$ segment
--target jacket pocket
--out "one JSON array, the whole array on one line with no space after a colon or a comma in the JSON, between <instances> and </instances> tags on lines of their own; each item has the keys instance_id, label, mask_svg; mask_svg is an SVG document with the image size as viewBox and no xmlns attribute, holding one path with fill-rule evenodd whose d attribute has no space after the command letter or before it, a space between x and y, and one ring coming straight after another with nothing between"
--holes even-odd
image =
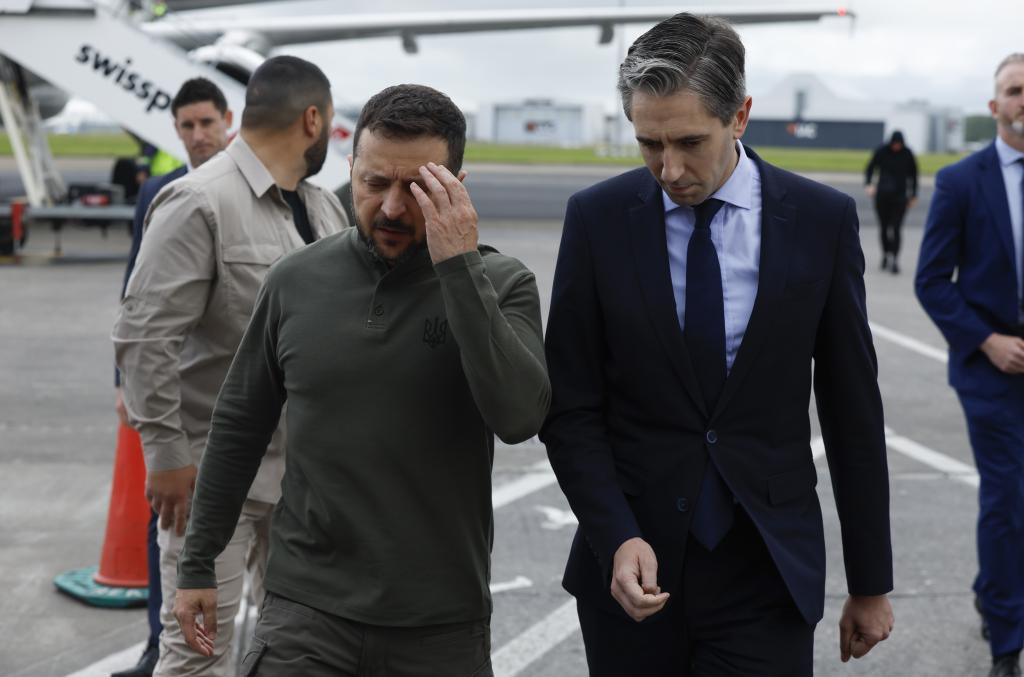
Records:
<instances>
[{"instance_id":1,"label":"jacket pocket","mask_svg":"<svg viewBox=\"0 0 1024 677\"><path fill-rule=\"evenodd\" d=\"M245 242L234 244L223 244L222 249L223 262L230 264L244 264L270 266L283 254L281 248L277 243L261 242Z\"/></svg>"},{"instance_id":2,"label":"jacket pocket","mask_svg":"<svg viewBox=\"0 0 1024 677\"><path fill-rule=\"evenodd\" d=\"M772 476L767 479L767 487L769 502L773 505L780 505L801 498L813 490L817 483L817 472L813 464L808 464L796 469Z\"/></svg>"}]
</instances>

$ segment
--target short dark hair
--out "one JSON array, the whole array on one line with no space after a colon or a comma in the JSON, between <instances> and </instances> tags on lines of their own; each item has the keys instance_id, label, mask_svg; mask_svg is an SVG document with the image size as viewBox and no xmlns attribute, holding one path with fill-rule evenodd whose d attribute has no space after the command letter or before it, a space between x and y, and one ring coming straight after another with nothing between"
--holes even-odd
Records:
<instances>
[{"instance_id":1,"label":"short dark hair","mask_svg":"<svg viewBox=\"0 0 1024 677\"><path fill-rule=\"evenodd\" d=\"M242 116L242 127L250 129L285 129L294 123L309 106L315 106L325 117L331 100L330 82L318 66L308 61L294 56L276 56L266 60L253 72L246 89L246 101Z\"/></svg>"},{"instance_id":2,"label":"short dark hair","mask_svg":"<svg viewBox=\"0 0 1024 677\"><path fill-rule=\"evenodd\" d=\"M639 91L661 97L684 91L692 92L699 97L709 113L727 125L745 101L745 50L737 33L725 20L680 13L661 22L642 35L633 43L620 67L618 85L626 117L631 120L632 92Z\"/></svg>"},{"instance_id":3,"label":"short dark hair","mask_svg":"<svg viewBox=\"0 0 1024 677\"><path fill-rule=\"evenodd\" d=\"M223 93L218 86L208 79L200 77L187 80L179 89L171 103L172 116L176 117L178 110L185 106L197 103L208 102L212 103L222 116L226 114L228 107L227 101Z\"/></svg>"},{"instance_id":4,"label":"short dark hair","mask_svg":"<svg viewBox=\"0 0 1024 677\"><path fill-rule=\"evenodd\" d=\"M466 123L464 115L448 96L430 87L413 84L401 84L386 88L369 99L362 109L356 125L353 140L353 155L357 154L360 136L364 128L388 138L409 139L423 137L436 137L446 141L448 153L447 167L453 174L461 170L466 140Z\"/></svg>"}]
</instances>

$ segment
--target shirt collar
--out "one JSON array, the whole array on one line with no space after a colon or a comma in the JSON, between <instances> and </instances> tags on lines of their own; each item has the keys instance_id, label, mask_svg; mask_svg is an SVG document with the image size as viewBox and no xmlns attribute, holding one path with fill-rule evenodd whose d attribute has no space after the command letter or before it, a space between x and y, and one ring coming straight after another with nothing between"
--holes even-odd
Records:
<instances>
[{"instance_id":1,"label":"shirt collar","mask_svg":"<svg viewBox=\"0 0 1024 677\"><path fill-rule=\"evenodd\" d=\"M710 196L742 209L750 210L753 206L753 185L754 171L753 162L746 154L742 144L738 140L736 144L738 156L738 163L729 178L717 191ZM664 208L666 214L680 207L673 201L663 189L662 193Z\"/></svg>"},{"instance_id":2,"label":"shirt collar","mask_svg":"<svg viewBox=\"0 0 1024 677\"><path fill-rule=\"evenodd\" d=\"M995 141L996 149L1000 162L1003 167L1007 167L1024 157L1024 152L1015 149L1005 142L1001 137L997 136Z\"/></svg>"},{"instance_id":3,"label":"shirt collar","mask_svg":"<svg viewBox=\"0 0 1024 677\"><path fill-rule=\"evenodd\" d=\"M245 141L239 133L227 147L226 152L234 161L257 198L261 198L275 183L273 177Z\"/></svg>"}]
</instances>

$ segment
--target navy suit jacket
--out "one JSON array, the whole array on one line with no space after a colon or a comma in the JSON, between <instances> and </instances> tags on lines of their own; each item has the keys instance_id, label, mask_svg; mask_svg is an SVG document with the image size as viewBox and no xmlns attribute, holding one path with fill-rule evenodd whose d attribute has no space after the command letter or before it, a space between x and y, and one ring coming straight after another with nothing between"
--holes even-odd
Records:
<instances>
[{"instance_id":1,"label":"navy suit jacket","mask_svg":"<svg viewBox=\"0 0 1024 677\"><path fill-rule=\"evenodd\" d=\"M886 449L874 349L866 315L862 256L854 200L838 192L767 164L748 149L760 170L762 182L762 224L759 284L754 309L733 367L714 411L705 406L677 318L669 269L661 188L643 167L579 192L569 200L555 276L546 343L554 403L541 435L560 484L580 522L562 582L570 593L622 613L609 591L613 554L627 538L643 537L658 557L658 583L664 591L679 593L690 521L709 452L714 454L724 479L758 528L801 613L812 624L823 616L826 549L810 444L809 399L813 383L842 530L848 586L853 594L884 594L892 588Z\"/></svg>"},{"instance_id":2,"label":"navy suit jacket","mask_svg":"<svg viewBox=\"0 0 1024 677\"><path fill-rule=\"evenodd\" d=\"M936 177L934 192L925 227L915 284L918 298L949 344L949 381L955 389L969 393L990 393L1005 390L1013 377L998 370L978 348L991 333L1013 334L1018 320L1018 302L1015 254L1007 195L998 154L994 144L940 171Z\"/></svg>"}]
</instances>

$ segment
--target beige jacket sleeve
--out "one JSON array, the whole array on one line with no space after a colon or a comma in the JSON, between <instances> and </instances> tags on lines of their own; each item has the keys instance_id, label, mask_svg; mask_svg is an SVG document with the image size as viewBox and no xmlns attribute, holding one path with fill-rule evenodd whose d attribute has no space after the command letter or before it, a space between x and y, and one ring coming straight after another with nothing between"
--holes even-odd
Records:
<instances>
[{"instance_id":1,"label":"beige jacket sleeve","mask_svg":"<svg viewBox=\"0 0 1024 677\"><path fill-rule=\"evenodd\" d=\"M172 184L159 193L149 210L146 233L113 330L116 361L123 375L124 398L130 421L140 431L147 469L151 471L171 470L195 463L181 418L181 387L179 372L182 347L186 336L204 314L217 269L216 248L212 213L198 192Z\"/></svg>"}]
</instances>

